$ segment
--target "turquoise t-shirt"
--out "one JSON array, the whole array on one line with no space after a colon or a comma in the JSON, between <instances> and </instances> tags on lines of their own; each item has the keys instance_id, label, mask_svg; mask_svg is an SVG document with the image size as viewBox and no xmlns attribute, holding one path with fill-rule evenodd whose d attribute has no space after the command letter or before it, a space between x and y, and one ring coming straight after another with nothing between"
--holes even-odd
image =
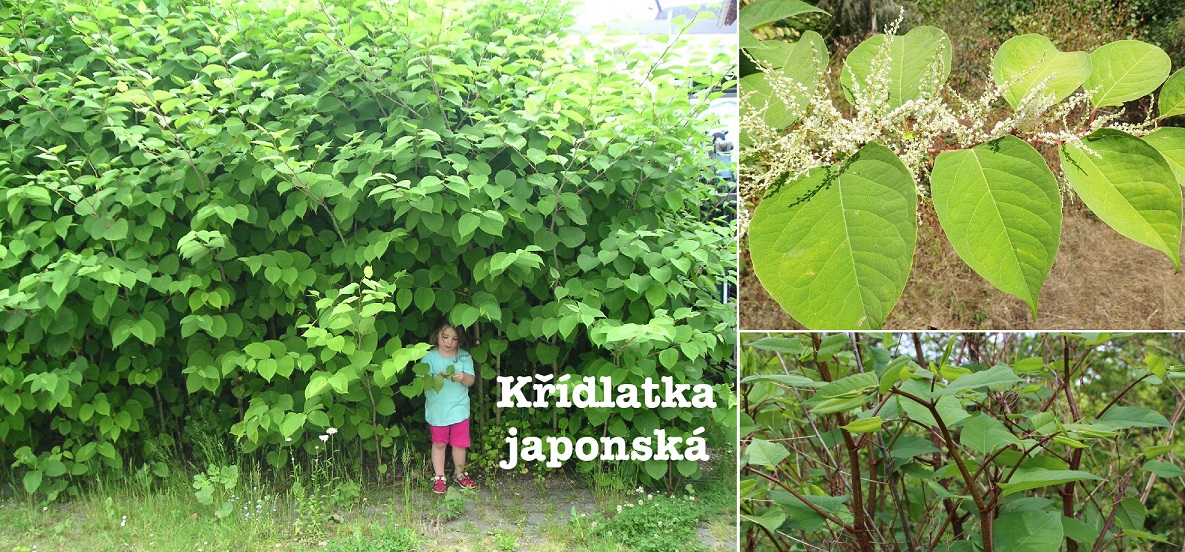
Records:
<instances>
[{"instance_id":1,"label":"turquoise t-shirt","mask_svg":"<svg viewBox=\"0 0 1185 552\"><path fill-rule=\"evenodd\" d=\"M425 417L428 424L435 426L446 426L462 422L470 417L470 400L468 396L468 388L463 384L447 378L439 392L429 388L425 390ZM459 349L452 358L446 358L440 355L438 351L434 349L427 353L421 362L427 363L430 367L430 374L435 375L447 370L450 365L455 365L455 370L475 376L472 358L467 351Z\"/></svg>"}]
</instances>

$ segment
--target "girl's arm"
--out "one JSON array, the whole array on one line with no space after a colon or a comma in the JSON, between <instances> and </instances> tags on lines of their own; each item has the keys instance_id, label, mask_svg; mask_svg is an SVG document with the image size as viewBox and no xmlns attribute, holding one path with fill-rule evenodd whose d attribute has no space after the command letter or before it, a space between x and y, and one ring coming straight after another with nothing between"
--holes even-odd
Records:
<instances>
[{"instance_id":1,"label":"girl's arm","mask_svg":"<svg viewBox=\"0 0 1185 552\"><path fill-rule=\"evenodd\" d=\"M473 375L457 371L459 372L454 373L451 379L456 382L461 383L467 387L470 387L475 384L475 378Z\"/></svg>"},{"instance_id":2,"label":"girl's arm","mask_svg":"<svg viewBox=\"0 0 1185 552\"><path fill-rule=\"evenodd\" d=\"M461 383L467 387L473 386L476 382L474 365L471 357L468 353L464 353L458 360L458 370L452 377L453 381Z\"/></svg>"}]
</instances>

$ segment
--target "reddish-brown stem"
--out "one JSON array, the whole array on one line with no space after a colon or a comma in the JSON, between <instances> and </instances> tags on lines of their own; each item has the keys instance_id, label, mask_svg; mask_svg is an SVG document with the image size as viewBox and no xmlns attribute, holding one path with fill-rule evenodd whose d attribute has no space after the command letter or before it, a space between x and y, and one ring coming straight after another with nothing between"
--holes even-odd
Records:
<instances>
[{"instance_id":1,"label":"reddish-brown stem","mask_svg":"<svg viewBox=\"0 0 1185 552\"><path fill-rule=\"evenodd\" d=\"M845 523L835 516L811 502L804 496L791 487L772 475L766 473L755 469L751 466L745 466L744 470L748 473L755 474L772 482L788 492L824 518L838 525L848 532L855 534L857 529L853 526Z\"/></svg>"}]
</instances>

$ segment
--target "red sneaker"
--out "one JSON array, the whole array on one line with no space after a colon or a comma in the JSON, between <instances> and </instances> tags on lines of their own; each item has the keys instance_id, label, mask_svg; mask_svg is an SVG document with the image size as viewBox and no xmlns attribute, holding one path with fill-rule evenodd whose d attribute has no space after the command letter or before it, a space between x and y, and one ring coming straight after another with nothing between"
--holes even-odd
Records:
<instances>
[{"instance_id":1,"label":"red sneaker","mask_svg":"<svg viewBox=\"0 0 1185 552\"><path fill-rule=\"evenodd\" d=\"M437 494L444 494L446 491L446 477L442 475L438 475L433 477L433 492Z\"/></svg>"},{"instance_id":2,"label":"red sneaker","mask_svg":"<svg viewBox=\"0 0 1185 552\"><path fill-rule=\"evenodd\" d=\"M474 481L470 478L466 472L459 472L456 476L456 480L459 484L461 488L469 490L476 489L476 485Z\"/></svg>"}]
</instances>

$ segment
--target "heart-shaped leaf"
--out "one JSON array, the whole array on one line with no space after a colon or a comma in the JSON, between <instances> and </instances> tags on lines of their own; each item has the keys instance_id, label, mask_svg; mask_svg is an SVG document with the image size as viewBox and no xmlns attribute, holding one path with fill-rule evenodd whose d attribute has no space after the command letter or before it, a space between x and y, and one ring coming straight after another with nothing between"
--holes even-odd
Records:
<instances>
[{"instance_id":1,"label":"heart-shaped leaf","mask_svg":"<svg viewBox=\"0 0 1185 552\"><path fill-rule=\"evenodd\" d=\"M1158 100L1158 107L1161 118L1185 114L1185 72L1178 70L1169 77L1165 82L1161 90Z\"/></svg>"},{"instance_id":2,"label":"heart-shaped leaf","mask_svg":"<svg viewBox=\"0 0 1185 552\"><path fill-rule=\"evenodd\" d=\"M969 266L999 289L1024 301L1036 317L1039 292L1054 262L1060 240L1062 209L1060 194L1056 178L1039 152L1027 143L1015 137L1009 136L971 149L942 153L936 159L931 178L931 191L937 215L954 249Z\"/></svg>"},{"instance_id":3,"label":"heart-shaped leaf","mask_svg":"<svg viewBox=\"0 0 1185 552\"><path fill-rule=\"evenodd\" d=\"M1083 140L1093 153L1086 152L1080 146L1069 144L1060 147L1062 166L1069 183L1086 205L1101 219L1121 234L1164 253L1170 258L1176 270L1180 271L1180 250L1182 223L1182 192L1168 163L1157 150L1142 140L1120 131L1104 129L1094 133Z\"/></svg>"},{"instance_id":4,"label":"heart-shaped leaf","mask_svg":"<svg viewBox=\"0 0 1185 552\"><path fill-rule=\"evenodd\" d=\"M1091 52L1092 73L1082 86L1088 90L1093 90L1091 100L1094 107L1117 106L1148 94L1164 83L1171 69L1171 59L1160 47L1137 40L1122 40L1109 43Z\"/></svg>"},{"instance_id":5,"label":"heart-shaped leaf","mask_svg":"<svg viewBox=\"0 0 1185 552\"><path fill-rule=\"evenodd\" d=\"M853 91L856 84L865 89L869 88L869 78L877 71L886 71L877 67L877 56L885 42L891 40L887 72L888 84L888 107L892 109L900 106L905 102L919 97L924 85L932 85L939 90L950 74L952 53L950 41L945 32L935 27L919 26L902 36L876 35L859 44L847 57L840 78L840 83L849 102L853 102ZM926 83L927 77L937 82ZM937 69L937 76L931 73ZM940 65L934 67L936 60Z\"/></svg>"},{"instance_id":6,"label":"heart-shaped leaf","mask_svg":"<svg viewBox=\"0 0 1185 552\"><path fill-rule=\"evenodd\" d=\"M1053 93L1055 103L1069 96L1084 83L1091 73L1091 63L1090 54L1083 52L1061 52L1047 37L1037 34L1027 34L1011 38L1000 47L993 59L992 76L997 86L1005 87L1003 97L1014 108L1018 107L1021 101L1044 82L1043 93Z\"/></svg>"},{"instance_id":7,"label":"heart-shaped leaf","mask_svg":"<svg viewBox=\"0 0 1185 552\"><path fill-rule=\"evenodd\" d=\"M916 241L916 189L911 174L891 150L872 142L839 166L820 167L784 185L763 200L755 212L749 230L749 245L755 272L766 289L791 316L811 329L879 329L903 291L913 259Z\"/></svg>"}]
</instances>

